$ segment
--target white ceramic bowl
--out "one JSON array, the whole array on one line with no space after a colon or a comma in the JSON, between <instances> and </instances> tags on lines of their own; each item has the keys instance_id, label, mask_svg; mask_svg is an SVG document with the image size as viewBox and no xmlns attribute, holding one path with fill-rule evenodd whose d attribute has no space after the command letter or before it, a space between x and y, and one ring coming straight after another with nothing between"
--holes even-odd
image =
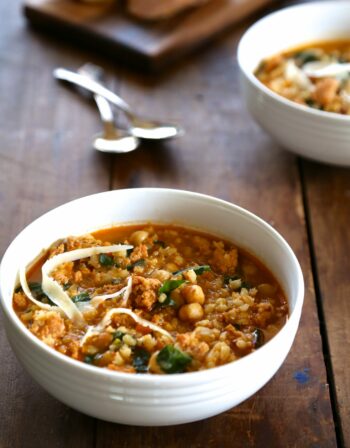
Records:
<instances>
[{"instance_id":1,"label":"white ceramic bowl","mask_svg":"<svg viewBox=\"0 0 350 448\"><path fill-rule=\"evenodd\" d=\"M112 191L81 198L50 211L25 228L14 240L6 251L0 266L1 303L7 335L11 345L19 360L32 377L57 399L78 410L95 417L114 422L138 425L167 425L191 422L215 415L238 404L259 390L276 372L288 354L296 333L301 313L304 293L303 277L297 259L284 239L269 225L251 213L239 207L212 197L184 191L149 188ZM205 371L171 375L136 375L111 371L87 365L69 358L48 347L27 330L17 317L12 307L12 297L20 264L34 259L41 250L60 238L122 223L146 221L177 223L201 229L233 241L259 258L270 268L282 285L288 298L291 312L288 322L274 338L257 351L233 363Z\"/></svg>"},{"instance_id":2,"label":"white ceramic bowl","mask_svg":"<svg viewBox=\"0 0 350 448\"><path fill-rule=\"evenodd\" d=\"M296 153L305 157L327 163L350 166L350 116L326 112L299 105L273 92L265 86L254 76L254 72L260 62L265 58L300 45L320 41L342 39L350 39L350 1L334 1L309 3L283 9L267 16L255 23L243 36L238 47L238 61L241 72L242 89L248 109L259 124L268 132L283 146Z\"/></svg>"}]
</instances>

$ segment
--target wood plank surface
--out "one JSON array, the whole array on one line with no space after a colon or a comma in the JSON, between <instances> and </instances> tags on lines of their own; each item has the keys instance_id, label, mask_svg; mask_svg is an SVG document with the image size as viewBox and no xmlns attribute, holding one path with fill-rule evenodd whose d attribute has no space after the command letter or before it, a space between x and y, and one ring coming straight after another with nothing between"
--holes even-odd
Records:
<instances>
[{"instance_id":1,"label":"wood plank surface","mask_svg":"<svg viewBox=\"0 0 350 448\"><path fill-rule=\"evenodd\" d=\"M80 196L109 189L110 158L93 152L89 145L91 134L98 130L97 114L73 93L67 91L52 80L51 71L60 62L68 65L81 63L88 58L87 54L75 52L61 45L49 44L40 38L27 32L24 20L20 14L20 1L6 0L0 3L0 17L5 18L0 28L0 89L1 94L0 109L1 121L0 130L0 251L1 256L11 240L24 226L49 209ZM0 448L67 448L74 447L89 448L93 446L95 423L93 419L72 410L51 397L26 374L15 358L8 344L2 323L0 321Z\"/></svg>"},{"instance_id":2,"label":"wood plank surface","mask_svg":"<svg viewBox=\"0 0 350 448\"><path fill-rule=\"evenodd\" d=\"M350 328L349 324L350 316L350 261L349 257L350 249L350 234L349 230L350 216L350 174L349 169L324 166L316 163L306 162L304 167L310 222L318 280L320 304L323 308L324 330L328 337L331 364L333 370L337 404L339 408L341 426L344 446L350 448L350 373L349 369L350 351Z\"/></svg>"},{"instance_id":3,"label":"wood plank surface","mask_svg":"<svg viewBox=\"0 0 350 448\"><path fill-rule=\"evenodd\" d=\"M150 23L138 20L128 15L125 9L125 2L118 2L103 4L86 4L69 0L26 0L24 8L27 18L36 26L55 34L60 38L65 37L95 48L129 64L153 70L158 69L196 48L203 45L225 29L238 22L245 17L273 0L215 0L196 8L184 12L172 18Z\"/></svg>"},{"instance_id":4,"label":"wood plank surface","mask_svg":"<svg viewBox=\"0 0 350 448\"><path fill-rule=\"evenodd\" d=\"M234 442L234 447L266 446L271 447L330 447L336 445L322 350L307 240L301 188L296 157L281 150L266 134L255 126L243 107L239 92L237 63L234 57L235 46L244 27L222 41L204 56L197 58L183 70L172 72L159 83L155 79L126 75L121 82L121 94L145 114L150 110L160 117L169 116L185 124L187 132L183 139L156 148L152 145L137 153L131 153L115 160L113 188L148 186L177 187L214 195L246 207L274 225L289 241L301 261L306 283L306 296L301 327L292 351L283 367L265 388L245 403L218 417L191 425L161 429L132 429L99 422L97 438L99 448L112 446L109 440L120 439L124 448L131 445L148 447L157 446L181 447L184 440L192 440L192 446L229 447Z\"/></svg>"},{"instance_id":5,"label":"wood plank surface","mask_svg":"<svg viewBox=\"0 0 350 448\"><path fill-rule=\"evenodd\" d=\"M300 329L290 355L272 381L245 403L219 416L197 423L166 428L138 428L97 421L72 410L52 398L31 380L15 359L0 325L0 358L3 362L0 371L0 448L127 447L257 447L261 448L302 447L336 447L336 439L311 268L301 179L297 158L281 149L255 125L244 109L238 88L238 67L234 56L237 43L248 22L210 47L207 52L175 67L171 72L157 77L131 74L115 66L111 61L34 33L27 29L19 13L20 0L4 0L0 5L0 17L7 17L0 29L0 107L2 119L0 125L0 256L17 232L33 219L51 208L76 197L112 188L151 186L181 188L211 194L236 203L253 211L272 224L288 240L301 262L306 283L306 297ZM107 71L109 84L142 112L179 121L188 131L183 138L161 145L148 144L131 154L113 157L93 152L90 147L91 136L99 129L98 115L89 102L54 81L50 72L56 66L78 67L88 60L103 65ZM346 215L341 215L341 199L346 200L349 187L345 169L339 184L337 169L326 183L323 179L326 169L315 165L305 175L312 222L318 229L317 257L325 257L326 223L320 224L327 205L342 216L338 224L329 217L327 222L338 229L333 236L332 256L344 257L348 246L341 247L342 229L346 229ZM336 361L334 365L339 402L345 422L349 378L341 372L341 354L346 354L346 348L336 348L335 338L340 330L335 315L329 314L328 320L333 316L328 336ZM331 309L331 261L321 260L326 279L318 280ZM343 294L348 285L345 275L336 277L341 286L337 295L342 303L343 325L349 312ZM326 206L316 201L316 194L322 191Z\"/></svg>"}]
</instances>

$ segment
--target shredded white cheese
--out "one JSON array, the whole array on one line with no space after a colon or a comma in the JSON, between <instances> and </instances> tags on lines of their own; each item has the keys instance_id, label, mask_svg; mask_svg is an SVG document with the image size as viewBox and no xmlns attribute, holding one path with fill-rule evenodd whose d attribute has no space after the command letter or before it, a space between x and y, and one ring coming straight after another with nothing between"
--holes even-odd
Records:
<instances>
[{"instance_id":1,"label":"shredded white cheese","mask_svg":"<svg viewBox=\"0 0 350 448\"><path fill-rule=\"evenodd\" d=\"M126 307L132 288L132 278L131 275L128 279L127 286L124 287L118 291L114 293L110 294L100 295L93 297L89 303L91 305L97 308L100 304L106 300L119 297L119 296L123 296L122 305Z\"/></svg>"},{"instance_id":2,"label":"shredded white cheese","mask_svg":"<svg viewBox=\"0 0 350 448\"><path fill-rule=\"evenodd\" d=\"M136 322L142 326L149 328L154 331L160 333L169 338L173 340L173 336L168 332L159 326L147 320L142 318L128 308L113 308L107 312L103 319L97 326L93 327L89 327L88 331L80 341L80 346L83 346L87 340L92 336L98 334L105 328L110 324L112 317L116 314L126 314L133 318L135 322Z\"/></svg>"},{"instance_id":3,"label":"shredded white cheese","mask_svg":"<svg viewBox=\"0 0 350 448\"><path fill-rule=\"evenodd\" d=\"M294 83L299 87L308 91L312 91L313 89L313 85L311 81L309 79L305 72L298 67L297 66L293 60L288 60L285 65L284 74L285 79Z\"/></svg>"},{"instance_id":4,"label":"shredded white cheese","mask_svg":"<svg viewBox=\"0 0 350 448\"><path fill-rule=\"evenodd\" d=\"M344 106L347 108L350 106L350 94L344 90L342 90L340 94L341 99Z\"/></svg>"},{"instance_id":5,"label":"shredded white cheese","mask_svg":"<svg viewBox=\"0 0 350 448\"><path fill-rule=\"evenodd\" d=\"M121 302L121 306L125 308L127 306L130 295L132 291L132 276L130 276L128 280L128 281L125 292L123 296L123 298Z\"/></svg>"},{"instance_id":6,"label":"shredded white cheese","mask_svg":"<svg viewBox=\"0 0 350 448\"><path fill-rule=\"evenodd\" d=\"M80 341L80 346L82 347L89 338L100 333L99 332L96 328L98 327L96 327L90 326L87 331L83 337Z\"/></svg>"},{"instance_id":7,"label":"shredded white cheese","mask_svg":"<svg viewBox=\"0 0 350 448\"><path fill-rule=\"evenodd\" d=\"M93 297L89 303L91 305L97 308L100 304L106 300L119 297L120 296L126 291L126 287L123 287L123 288L116 292L111 294L100 295Z\"/></svg>"},{"instance_id":8,"label":"shredded white cheese","mask_svg":"<svg viewBox=\"0 0 350 448\"><path fill-rule=\"evenodd\" d=\"M85 318L66 292L62 289L61 285L49 276L52 271L60 265L64 263L76 261L85 258L104 253L112 253L130 249L134 246L124 245L112 245L110 246L95 246L95 247L79 249L56 255L44 263L42 267L42 290L66 315L69 318L76 324L80 326L86 325ZM34 298L31 292L26 279L26 266L20 269L20 282L23 290L29 299L42 309L51 310L57 310L57 307L55 307L42 303Z\"/></svg>"}]
</instances>

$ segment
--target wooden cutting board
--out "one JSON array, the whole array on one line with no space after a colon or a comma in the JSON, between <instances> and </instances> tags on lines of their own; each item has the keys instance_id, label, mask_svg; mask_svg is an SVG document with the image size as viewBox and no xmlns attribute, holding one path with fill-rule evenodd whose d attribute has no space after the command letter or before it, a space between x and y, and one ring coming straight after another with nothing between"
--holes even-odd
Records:
<instances>
[{"instance_id":1,"label":"wooden cutting board","mask_svg":"<svg viewBox=\"0 0 350 448\"><path fill-rule=\"evenodd\" d=\"M174 18L151 23L142 22L133 18L126 13L122 1L104 5L85 4L70 0L26 0L24 7L25 15L32 24L73 42L87 45L104 52L131 65L138 66L150 70L156 70L168 64L172 61L202 45L217 34L244 17L273 0L213 0L206 4L183 13Z\"/></svg>"}]
</instances>

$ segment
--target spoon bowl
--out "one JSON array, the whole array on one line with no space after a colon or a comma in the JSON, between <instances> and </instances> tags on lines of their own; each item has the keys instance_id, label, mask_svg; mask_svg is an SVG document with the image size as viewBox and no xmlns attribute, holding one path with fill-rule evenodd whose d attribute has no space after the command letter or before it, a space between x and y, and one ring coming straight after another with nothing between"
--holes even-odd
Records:
<instances>
[{"instance_id":1,"label":"spoon bowl","mask_svg":"<svg viewBox=\"0 0 350 448\"><path fill-rule=\"evenodd\" d=\"M140 143L139 139L128 131L117 127L115 125L113 112L109 103L106 99L96 94L95 93L94 98L99 111L101 119L103 123L103 132L94 136L92 144L95 149L102 152L111 153L127 153L137 149ZM103 70L93 64L87 63L82 66L77 72L94 80L100 80L103 76Z\"/></svg>"},{"instance_id":2,"label":"spoon bowl","mask_svg":"<svg viewBox=\"0 0 350 448\"><path fill-rule=\"evenodd\" d=\"M84 75L62 68L58 68L54 70L53 74L56 79L74 84L87 90L109 101L109 102L123 111L131 124L129 131L136 137L143 139L156 140L164 140L183 135L184 131L177 125L168 123L161 123L157 121L147 119L139 116L132 111L130 106L120 97L93 79Z\"/></svg>"},{"instance_id":3,"label":"spoon bowl","mask_svg":"<svg viewBox=\"0 0 350 448\"><path fill-rule=\"evenodd\" d=\"M158 121L153 121L143 118L134 116L129 118L132 123L132 127L130 128L130 132L136 137L147 140L158 140L169 139L183 134L183 130L175 125L170 124L162 123Z\"/></svg>"},{"instance_id":4,"label":"spoon bowl","mask_svg":"<svg viewBox=\"0 0 350 448\"><path fill-rule=\"evenodd\" d=\"M107 153L127 153L135 150L139 145L139 140L132 135L128 131L123 131L116 133L109 138L108 139L105 132L100 133L95 135L93 139L93 146L96 150Z\"/></svg>"}]
</instances>

